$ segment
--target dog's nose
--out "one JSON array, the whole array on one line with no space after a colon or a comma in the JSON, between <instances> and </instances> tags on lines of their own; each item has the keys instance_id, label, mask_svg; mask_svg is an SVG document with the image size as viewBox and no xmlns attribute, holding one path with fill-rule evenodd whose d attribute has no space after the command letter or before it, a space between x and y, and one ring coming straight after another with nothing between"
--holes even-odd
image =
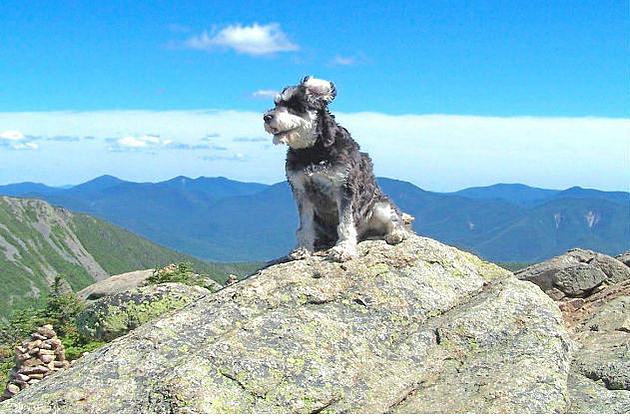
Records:
<instances>
[{"instance_id":1,"label":"dog's nose","mask_svg":"<svg viewBox=\"0 0 630 420\"><path fill-rule=\"evenodd\" d=\"M265 123L269 123L273 118L273 116L269 114L265 114L263 117L263 119Z\"/></svg>"}]
</instances>

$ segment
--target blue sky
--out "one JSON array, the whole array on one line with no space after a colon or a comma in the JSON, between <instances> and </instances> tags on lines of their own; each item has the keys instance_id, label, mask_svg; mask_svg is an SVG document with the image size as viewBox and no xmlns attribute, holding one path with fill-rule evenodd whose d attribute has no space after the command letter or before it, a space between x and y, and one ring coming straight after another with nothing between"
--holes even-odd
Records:
<instances>
[{"instance_id":1,"label":"blue sky","mask_svg":"<svg viewBox=\"0 0 630 420\"><path fill-rule=\"evenodd\" d=\"M229 176L236 179L272 182L283 179L283 148L273 148L258 119L261 112L271 106L270 93L311 74L334 81L340 94L331 107L375 161L376 173L410 180L424 188L442 191L497 182L523 182L543 187L561 188L577 185L606 189L629 189L630 9L628 1L448 1L378 2L66 1L4 1L0 3L0 155L0 183L34 180L55 184L77 183L106 172L133 180L158 180L181 174L192 176Z\"/></svg>"}]
</instances>

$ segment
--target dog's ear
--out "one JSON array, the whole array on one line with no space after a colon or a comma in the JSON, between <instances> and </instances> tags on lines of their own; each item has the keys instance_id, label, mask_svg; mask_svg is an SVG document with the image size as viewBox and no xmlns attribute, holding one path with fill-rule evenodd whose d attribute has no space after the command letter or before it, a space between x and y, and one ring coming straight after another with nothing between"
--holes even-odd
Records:
<instances>
[{"instance_id":1,"label":"dog's ear","mask_svg":"<svg viewBox=\"0 0 630 420\"><path fill-rule=\"evenodd\" d=\"M305 76L299 84L304 87L307 95L314 103L318 103L322 105L326 105L333 101L336 96L336 90L333 83L322 79L318 79L311 76Z\"/></svg>"}]
</instances>

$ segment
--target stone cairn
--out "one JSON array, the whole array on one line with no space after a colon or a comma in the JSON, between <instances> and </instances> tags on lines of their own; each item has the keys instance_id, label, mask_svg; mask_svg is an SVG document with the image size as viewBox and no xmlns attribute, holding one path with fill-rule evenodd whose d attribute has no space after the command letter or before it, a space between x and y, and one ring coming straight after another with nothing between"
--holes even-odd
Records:
<instances>
[{"instance_id":1,"label":"stone cairn","mask_svg":"<svg viewBox=\"0 0 630 420\"><path fill-rule=\"evenodd\" d=\"M10 374L10 379L3 394L0 397L0 402L10 398L25 388L36 383L59 370L67 367L70 365L65 356L65 350L61 341L57 337L52 325L48 324L38 328L36 333L31 334L30 340L22 340L21 345L15 346L15 356L14 358L16 365L12 370Z\"/></svg>"}]
</instances>

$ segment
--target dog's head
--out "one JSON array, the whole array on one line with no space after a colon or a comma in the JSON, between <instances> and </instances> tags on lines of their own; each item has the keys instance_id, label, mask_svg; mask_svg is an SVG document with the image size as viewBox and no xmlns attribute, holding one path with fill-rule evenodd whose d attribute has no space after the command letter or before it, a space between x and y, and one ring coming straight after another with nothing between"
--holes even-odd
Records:
<instances>
[{"instance_id":1,"label":"dog's head","mask_svg":"<svg viewBox=\"0 0 630 420\"><path fill-rule=\"evenodd\" d=\"M275 107L264 114L264 126L266 131L274 136L273 144L284 144L296 149L311 147L317 139L317 119L321 111L325 112L328 105L337 96L334 84L328 81L307 76L303 79L299 85L287 87L274 98Z\"/></svg>"}]
</instances>

